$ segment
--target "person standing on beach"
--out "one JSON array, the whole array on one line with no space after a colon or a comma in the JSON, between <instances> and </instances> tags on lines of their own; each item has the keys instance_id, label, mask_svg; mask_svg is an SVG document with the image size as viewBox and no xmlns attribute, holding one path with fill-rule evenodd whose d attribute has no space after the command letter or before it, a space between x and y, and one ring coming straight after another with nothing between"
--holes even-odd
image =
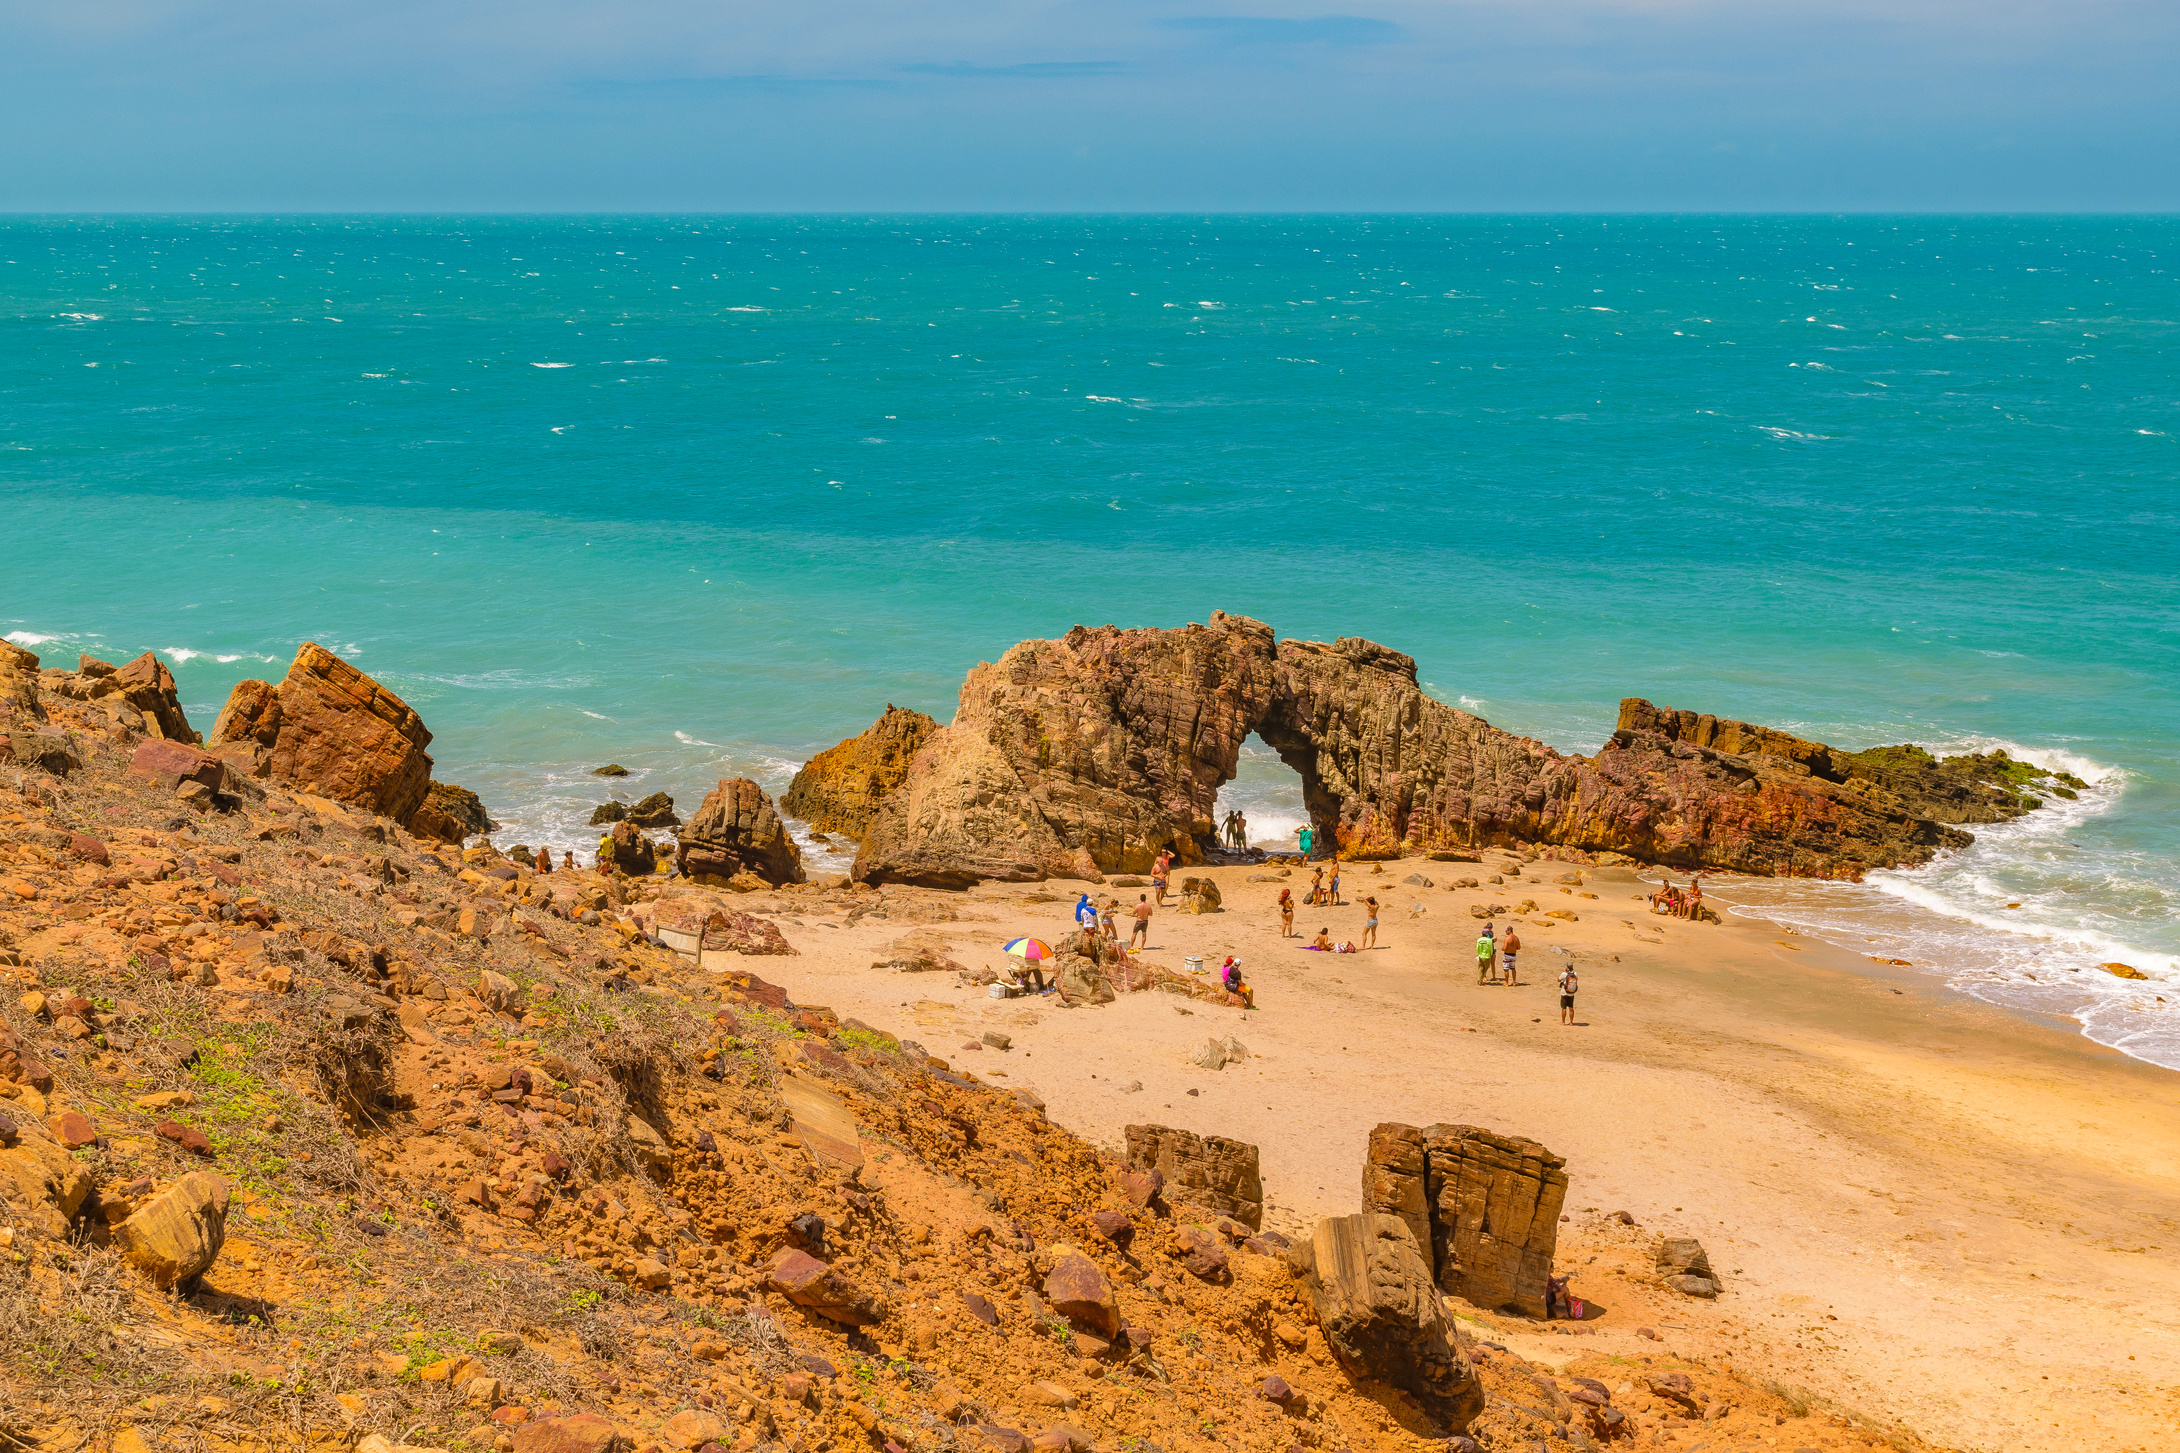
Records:
<instances>
[{"instance_id":1,"label":"person standing on beach","mask_svg":"<svg viewBox=\"0 0 2180 1453\"><path fill-rule=\"evenodd\" d=\"M1138 905L1132 910L1134 919L1129 946L1132 952L1140 939L1143 948L1148 949L1148 930L1153 911L1152 906L1145 895L1139 895Z\"/></svg>"},{"instance_id":2,"label":"person standing on beach","mask_svg":"<svg viewBox=\"0 0 2180 1453\"><path fill-rule=\"evenodd\" d=\"M572 850L565 850L563 856L562 871L575 871L577 866L573 857Z\"/></svg>"},{"instance_id":3,"label":"person standing on beach","mask_svg":"<svg viewBox=\"0 0 2180 1453\"><path fill-rule=\"evenodd\" d=\"M1073 911L1073 916L1079 930L1086 934L1095 935L1098 924L1098 913L1087 892L1082 892Z\"/></svg>"},{"instance_id":4,"label":"person standing on beach","mask_svg":"<svg viewBox=\"0 0 2180 1453\"><path fill-rule=\"evenodd\" d=\"M1520 949L1520 941L1517 934L1510 925L1509 932L1501 946L1500 953L1504 974L1504 983L1509 986L1517 986L1517 956Z\"/></svg>"},{"instance_id":5,"label":"person standing on beach","mask_svg":"<svg viewBox=\"0 0 2180 1453\"><path fill-rule=\"evenodd\" d=\"M1162 908L1164 897L1168 890L1171 856L1169 851L1162 849L1154 862L1152 873L1152 884L1156 899L1157 906Z\"/></svg>"},{"instance_id":6,"label":"person standing on beach","mask_svg":"<svg viewBox=\"0 0 2180 1453\"><path fill-rule=\"evenodd\" d=\"M1478 973L1478 984L1483 985L1489 982L1496 982L1494 972L1497 949L1491 926L1487 923L1475 945Z\"/></svg>"},{"instance_id":7,"label":"person standing on beach","mask_svg":"<svg viewBox=\"0 0 2180 1453\"><path fill-rule=\"evenodd\" d=\"M1306 900L1311 906L1318 906L1324 901L1323 884L1323 871L1322 867L1313 869L1313 876Z\"/></svg>"},{"instance_id":8,"label":"person standing on beach","mask_svg":"<svg viewBox=\"0 0 2180 1453\"><path fill-rule=\"evenodd\" d=\"M1558 978L1561 1014L1560 1022L1564 1026L1574 1025L1574 1008L1579 986L1578 974L1571 958Z\"/></svg>"},{"instance_id":9,"label":"person standing on beach","mask_svg":"<svg viewBox=\"0 0 2180 1453\"><path fill-rule=\"evenodd\" d=\"M1369 949L1377 946L1377 933L1379 921L1379 906L1375 897L1366 897L1364 902L1367 912L1360 948ZM1508 963L1511 967L1511 957Z\"/></svg>"},{"instance_id":10,"label":"person standing on beach","mask_svg":"<svg viewBox=\"0 0 2180 1453\"><path fill-rule=\"evenodd\" d=\"M609 873L613 859L612 844L612 837L609 833L601 837L598 847L598 872L603 873Z\"/></svg>"},{"instance_id":11,"label":"person standing on beach","mask_svg":"<svg viewBox=\"0 0 2180 1453\"><path fill-rule=\"evenodd\" d=\"M1248 852L1247 823L1245 815L1238 809L1234 812L1234 841L1237 851Z\"/></svg>"},{"instance_id":12,"label":"person standing on beach","mask_svg":"<svg viewBox=\"0 0 2180 1453\"><path fill-rule=\"evenodd\" d=\"M1277 905L1281 920L1281 937L1285 939L1293 936L1292 926L1295 906L1290 889L1283 888L1280 893Z\"/></svg>"},{"instance_id":13,"label":"person standing on beach","mask_svg":"<svg viewBox=\"0 0 2180 1453\"><path fill-rule=\"evenodd\" d=\"M552 860L549 848L541 846L537 851L535 859L535 870L542 874L549 874L552 870Z\"/></svg>"},{"instance_id":14,"label":"person standing on beach","mask_svg":"<svg viewBox=\"0 0 2180 1453\"><path fill-rule=\"evenodd\" d=\"M1339 894L1340 872L1339 861L1336 856L1332 861L1328 883L1329 901L1332 906L1339 906Z\"/></svg>"},{"instance_id":15,"label":"person standing on beach","mask_svg":"<svg viewBox=\"0 0 2180 1453\"><path fill-rule=\"evenodd\" d=\"M1312 827L1305 825L1298 831L1298 838L1300 854L1305 861L1309 859L1313 850L1314 834Z\"/></svg>"}]
</instances>

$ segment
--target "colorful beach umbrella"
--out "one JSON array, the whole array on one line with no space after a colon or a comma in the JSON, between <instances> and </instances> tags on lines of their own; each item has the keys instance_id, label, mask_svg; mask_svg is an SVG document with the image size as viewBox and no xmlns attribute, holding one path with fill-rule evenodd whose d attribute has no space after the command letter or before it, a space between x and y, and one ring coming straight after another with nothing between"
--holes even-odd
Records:
<instances>
[{"instance_id":1,"label":"colorful beach umbrella","mask_svg":"<svg viewBox=\"0 0 2180 1453\"><path fill-rule=\"evenodd\" d=\"M1049 945L1035 938L1021 938L1009 942L1003 947L1004 952L1032 962L1049 959L1055 956L1054 951Z\"/></svg>"}]
</instances>

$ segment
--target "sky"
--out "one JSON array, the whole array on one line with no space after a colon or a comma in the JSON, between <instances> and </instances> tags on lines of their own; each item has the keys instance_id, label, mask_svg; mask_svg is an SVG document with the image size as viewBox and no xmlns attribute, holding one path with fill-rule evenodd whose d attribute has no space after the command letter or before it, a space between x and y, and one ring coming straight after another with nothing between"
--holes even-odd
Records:
<instances>
[{"instance_id":1,"label":"sky","mask_svg":"<svg viewBox=\"0 0 2180 1453\"><path fill-rule=\"evenodd\" d=\"M1331 0L1341 9L1203 0L627 0L611 5L535 0L0 0L0 211L2160 211L2180 204L2180 2L2147 0Z\"/></svg>"}]
</instances>

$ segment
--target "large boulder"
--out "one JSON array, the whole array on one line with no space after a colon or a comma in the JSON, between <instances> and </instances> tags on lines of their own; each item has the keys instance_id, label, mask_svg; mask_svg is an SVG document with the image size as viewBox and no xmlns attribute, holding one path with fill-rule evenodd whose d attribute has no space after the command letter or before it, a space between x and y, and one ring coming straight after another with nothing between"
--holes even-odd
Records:
<instances>
[{"instance_id":1,"label":"large boulder","mask_svg":"<svg viewBox=\"0 0 2180 1453\"><path fill-rule=\"evenodd\" d=\"M798 771L780 805L787 814L808 823L814 831L839 834L860 842L885 796L905 780L912 757L939 727L934 719L922 713L888 704L883 715L862 733L814 756Z\"/></svg>"},{"instance_id":2,"label":"large boulder","mask_svg":"<svg viewBox=\"0 0 2180 1453\"><path fill-rule=\"evenodd\" d=\"M451 843L460 843L473 836L485 835L497 830L477 794L463 787L434 780L429 782L424 800L409 817L406 825L417 837Z\"/></svg>"},{"instance_id":3,"label":"large boulder","mask_svg":"<svg viewBox=\"0 0 2180 1453\"><path fill-rule=\"evenodd\" d=\"M1487 1310L1507 1309L1541 1319L1547 1315L1546 1293L1566 1189L1564 1160L1533 1141L1467 1125L1436 1125L1422 1128L1386 1123L1373 1130L1362 1181L1365 1212L1394 1215L1408 1226L1439 1287Z\"/></svg>"},{"instance_id":4,"label":"large boulder","mask_svg":"<svg viewBox=\"0 0 2180 1453\"><path fill-rule=\"evenodd\" d=\"M672 797L664 792L656 792L647 796L626 810L625 819L640 827L653 829L680 826L681 820L675 812Z\"/></svg>"},{"instance_id":5,"label":"large boulder","mask_svg":"<svg viewBox=\"0 0 2180 1453\"><path fill-rule=\"evenodd\" d=\"M1456 1348L1453 1330L1411 1232L1401 1218L1365 1213L1322 1220L1309 1240L1293 1246L1289 1254L1303 1274L1305 1290L1328 1345L1351 1377L1375 1379L1407 1393L1450 1434L1463 1434L1484 1406L1484 1393L1471 1363Z\"/></svg>"},{"instance_id":6,"label":"large boulder","mask_svg":"<svg viewBox=\"0 0 2180 1453\"><path fill-rule=\"evenodd\" d=\"M0 1150L0 1200L22 1209L14 1212L18 1223L36 1235L59 1242L68 1239L71 1226L93 1187L89 1170L53 1141L25 1133L13 1146Z\"/></svg>"},{"instance_id":7,"label":"large boulder","mask_svg":"<svg viewBox=\"0 0 2180 1453\"><path fill-rule=\"evenodd\" d=\"M406 824L427 799L433 759L425 752L432 738L416 711L372 678L313 642L304 643L277 689L262 682L238 683L216 725L213 746L244 739L269 750L267 770L274 779Z\"/></svg>"},{"instance_id":8,"label":"large boulder","mask_svg":"<svg viewBox=\"0 0 2180 1453\"><path fill-rule=\"evenodd\" d=\"M721 779L680 833L676 859L683 873L693 878L729 879L745 870L773 885L806 881L800 853L770 796L748 778Z\"/></svg>"},{"instance_id":9,"label":"large boulder","mask_svg":"<svg viewBox=\"0 0 2180 1453\"><path fill-rule=\"evenodd\" d=\"M148 782L161 791L173 793L185 782L199 783L216 794L226 782L226 762L212 752L174 740L151 738L141 743L132 755L128 770L130 774Z\"/></svg>"},{"instance_id":10,"label":"large boulder","mask_svg":"<svg viewBox=\"0 0 2180 1453\"><path fill-rule=\"evenodd\" d=\"M230 1191L224 1179L203 1171L185 1175L134 1212L114 1230L127 1260L163 1288L190 1281L212 1266L223 1244Z\"/></svg>"},{"instance_id":11,"label":"large boulder","mask_svg":"<svg viewBox=\"0 0 2180 1453\"><path fill-rule=\"evenodd\" d=\"M42 722L47 717L39 693L39 657L30 651L0 638L0 707Z\"/></svg>"},{"instance_id":12,"label":"large boulder","mask_svg":"<svg viewBox=\"0 0 2180 1453\"><path fill-rule=\"evenodd\" d=\"M195 744L199 736L190 726L179 702L174 678L153 652L148 651L116 670L109 678L119 696L144 718L146 734L184 743Z\"/></svg>"},{"instance_id":13,"label":"large boulder","mask_svg":"<svg viewBox=\"0 0 2180 1453\"><path fill-rule=\"evenodd\" d=\"M623 1453L632 1446L632 1440L607 1419L596 1414L586 1413L531 1421L515 1425L512 1431L513 1453Z\"/></svg>"},{"instance_id":14,"label":"large boulder","mask_svg":"<svg viewBox=\"0 0 2180 1453\"><path fill-rule=\"evenodd\" d=\"M1101 1005L1113 1002L1117 995L1110 981L1092 958L1067 953L1056 960L1053 976L1059 998L1066 1005Z\"/></svg>"},{"instance_id":15,"label":"large boulder","mask_svg":"<svg viewBox=\"0 0 2180 1453\"><path fill-rule=\"evenodd\" d=\"M613 827L609 837L612 866L617 871L634 876L648 875L656 869L656 848L634 824L624 820Z\"/></svg>"},{"instance_id":16,"label":"large boulder","mask_svg":"<svg viewBox=\"0 0 2180 1453\"><path fill-rule=\"evenodd\" d=\"M1220 1136L1200 1136L1185 1130L1156 1125L1130 1125L1123 1127L1127 1162L1132 1171L1159 1173L1168 1200L1191 1203L1232 1218L1253 1229L1261 1229L1264 1198L1257 1146Z\"/></svg>"},{"instance_id":17,"label":"large boulder","mask_svg":"<svg viewBox=\"0 0 2180 1453\"><path fill-rule=\"evenodd\" d=\"M799 1250L788 1248L776 1253L768 1265L766 1286L791 1301L828 1319L850 1327L865 1327L884 1321L886 1310L882 1299L863 1290L819 1260Z\"/></svg>"}]
</instances>

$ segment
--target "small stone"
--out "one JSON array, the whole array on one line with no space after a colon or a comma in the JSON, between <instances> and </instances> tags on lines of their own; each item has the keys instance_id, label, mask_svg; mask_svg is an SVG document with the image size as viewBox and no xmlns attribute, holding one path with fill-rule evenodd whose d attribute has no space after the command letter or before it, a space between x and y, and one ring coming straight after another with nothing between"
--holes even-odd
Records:
<instances>
[{"instance_id":1,"label":"small stone","mask_svg":"<svg viewBox=\"0 0 2180 1453\"><path fill-rule=\"evenodd\" d=\"M1294 1397L1294 1390L1283 1378L1275 1374L1265 1378L1259 1388L1260 1395L1266 1400L1284 1406Z\"/></svg>"},{"instance_id":2,"label":"small stone","mask_svg":"<svg viewBox=\"0 0 2180 1453\"><path fill-rule=\"evenodd\" d=\"M163 1121L156 1124L154 1133L158 1136L176 1143L187 1152L206 1158L214 1156L214 1148L202 1131L170 1121Z\"/></svg>"},{"instance_id":3,"label":"small stone","mask_svg":"<svg viewBox=\"0 0 2180 1453\"><path fill-rule=\"evenodd\" d=\"M996 1308L988 1298L978 1292L964 1292L963 1297L964 1305L971 1315L988 1326L996 1326L999 1320Z\"/></svg>"},{"instance_id":4,"label":"small stone","mask_svg":"<svg viewBox=\"0 0 2180 1453\"><path fill-rule=\"evenodd\" d=\"M1090 1220L1100 1235L1118 1249L1125 1250L1133 1240L1136 1230L1133 1220L1125 1213L1114 1211L1100 1211L1092 1214Z\"/></svg>"},{"instance_id":5,"label":"small stone","mask_svg":"<svg viewBox=\"0 0 2180 1453\"><path fill-rule=\"evenodd\" d=\"M1180 1227L1176 1235L1177 1246L1174 1254L1182 1258L1184 1268L1199 1279L1208 1281L1222 1279L1228 1271L1228 1253L1217 1236L1204 1228L1192 1225Z\"/></svg>"},{"instance_id":6,"label":"small stone","mask_svg":"<svg viewBox=\"0 0 2180 1453\"><path fill-rule=\"evenodd\" d=\"M95 1145L99 1138L97 1129L87 1117L76 1111L64 1111L48 1120L48 1127L62 1146L70 1151Z\"/></svg>"},{"instance_id":7,"label":"small stone","mask_svg":"<svg viewBox=\"0 0 2180 1453\"><path fill-rule=\"evenodd\" d=\"M1073 1393L1051 1381L1040 1380L1023 1386L1020 1395L1023 1401L1036 1405L1072 1409L1077 1400Z\"/></svg>"},{"instance_id":8,"label":"small stone","mask_svg":"<svg viewBox=\"0 0 2180 1453\"><path fill-rule=\"evenodd\" d=\"M672 1275L670 1269L658 1261L644 1257L636 1262L633 1275L638 1285L651 1290L663 1289L671 1283Z\"/></svg>"},{"instance_id":9,"label":"small stone","mask_svg":"<svg viewBox=\"0 0 2180 1453\"><path fill-rule=\"evenodd\" d=\"M727 1426L719 1416L707 1410L696 1408L686 1408L676 1413L662 1424L659 1431L662 1441L672 1447L694 1450L706 1443L724 1440L730 1435Z\"/></svg>"}]
</instances>

